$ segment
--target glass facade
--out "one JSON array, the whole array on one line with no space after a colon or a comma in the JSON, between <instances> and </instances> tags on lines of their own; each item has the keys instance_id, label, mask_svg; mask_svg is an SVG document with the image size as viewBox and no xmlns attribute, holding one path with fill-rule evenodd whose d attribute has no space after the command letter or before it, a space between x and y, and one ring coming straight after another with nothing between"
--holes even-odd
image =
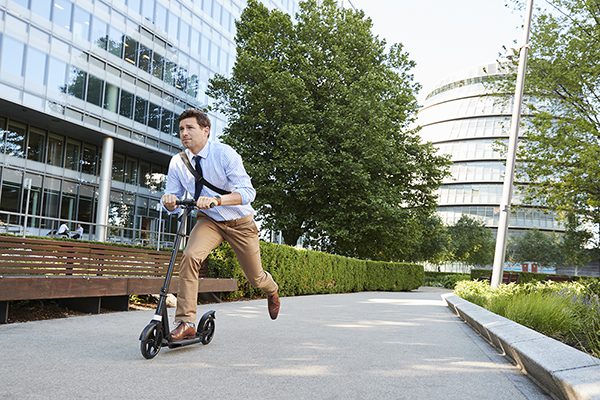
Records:
<instances>
[{"instance_id":1,"label":"glass facade","mask_svg":"<svg viewBox=\"0 0 600 400\"><path fill-rule=\"evenodd\" d=\"M157 208L170 158L181 149L177 128L177 116L188 107L204 108L212 101L205 94L209 78L217 73L228 75L234 63L235 51L235 23L246 4L244 0L0 0L0 219L7 225L22 225L28 205L27 234L46 235L64 219L73 228L80 222L85 228L85 238L95 239L100 194L110 192L107 208L109 231L108 240L147 243L158 228L161 216L167 233L174 231L174 225ZM294 15L299 7L297 0L263 0L266 5ZM212 140L218 137L226 123L224 115L211 114L213 129ZM103 160L110 160L112 174L104 187L100 174ZM107 139L114 142L113 154L102 154Z\"/></svg>"},{"instance_id":2,"label":"glass facade","mask_svg":"<svg viewBox=\"0 0 600 400\"><path fill-rule=\"evenodd\" d=\"M512 97L499 95L493 92L488 82L502 74L501 68L494 63L474 69L465 75L448 80L430 93L427 97L418 117L421 137L425 141L433 143L440 153L449 155L451 161L450 176L446 178L438 191L438 213L446 224L451 225L457 222L462 215L468 215L481 221L491 228L497 228L505 168L505 157L503 149L508 141L512 109ZM558 231L564 230L563 225L556 220L554 212L540 208L535 204L526 204L519 189L530 182L516 182L512 199L513 207L509 221L509 229L534 229Z\"/></svg>"}]
</instances>

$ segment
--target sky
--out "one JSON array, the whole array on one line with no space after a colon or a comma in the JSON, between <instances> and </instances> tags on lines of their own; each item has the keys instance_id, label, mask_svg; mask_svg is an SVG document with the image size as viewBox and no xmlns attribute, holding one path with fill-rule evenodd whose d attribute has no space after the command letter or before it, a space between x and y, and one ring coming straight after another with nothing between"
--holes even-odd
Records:
<instances>
[{"instance_id":1,"label":"sky","mask_svg":"<svg viewBox=\"0 0 600 400\"><path fill-rule=\"evenodd\" d=\"M350 2L356 9L362 9L373 22L373 32L388 43L402 43L412 59L418 64L413 71L415 78L423 87L418 97L421 101L441 80L478 66L494 62L502 50L502 46L516 47L515 42L522 42L523 20L522 12L514 11L512 6L505 6L507 0L340 0L348 8Z\"/></svg>"}]
</instances>

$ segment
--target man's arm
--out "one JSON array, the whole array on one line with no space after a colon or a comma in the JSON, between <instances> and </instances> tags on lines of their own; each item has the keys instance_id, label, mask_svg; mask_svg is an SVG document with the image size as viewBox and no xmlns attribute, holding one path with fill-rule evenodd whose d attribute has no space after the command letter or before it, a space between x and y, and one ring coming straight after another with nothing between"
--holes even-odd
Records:
<instances>
[{"instance_id":1,"label":"man's arm","mask_svg":"<svg viewBox=\"0 0 600 400\"><path fill-rule=\"evenodd\" d=\"M181 181L176 167L177 163L176 156L171 159L168 171L165 192L161 198L161 203L166 210L170 214L176 211L177 208L175 202L185 194L185 189Z\"/></svg>"}]
</instances>

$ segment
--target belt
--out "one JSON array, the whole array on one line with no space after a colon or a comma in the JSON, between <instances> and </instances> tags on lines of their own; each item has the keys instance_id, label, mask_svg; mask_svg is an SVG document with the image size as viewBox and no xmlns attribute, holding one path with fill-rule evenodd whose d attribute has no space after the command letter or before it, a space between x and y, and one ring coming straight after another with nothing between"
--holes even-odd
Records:
<instances>
[{"instance_id":1,"label":"belt","mask_svg":"<svg viewBox=\"0 0 600 400\"><path fill-rule=\"evenodd\" d=\"M209 217L204 214L199 213L198 216L198 220L203 219L208 219L218 224L224 225L230 227L234 227L248 222L253 220L253 216L252 214L236 219L232 220L220 221L215 220Z\"/></svg>"}]
</instances>

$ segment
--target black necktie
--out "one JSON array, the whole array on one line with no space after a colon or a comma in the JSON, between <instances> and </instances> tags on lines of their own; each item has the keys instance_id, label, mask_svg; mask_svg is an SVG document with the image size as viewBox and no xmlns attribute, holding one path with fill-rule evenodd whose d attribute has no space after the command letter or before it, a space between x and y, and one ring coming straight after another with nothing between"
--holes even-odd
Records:
<instances>
[{"instance_id":1,"label":"black necktie","mask_svg":"<svg viewBox=\"0 0 600 400\"><path fill-rule=\"evenodd\" d=\"M195 186L195 190L194 199L197 200L200 196L201 191L203 187L202 179L196 179ZM202 171L200 163L201 157L199 156L194 156L195 166L195 168L200 178L202 178Z\"/></svg>"}]
</instances>

